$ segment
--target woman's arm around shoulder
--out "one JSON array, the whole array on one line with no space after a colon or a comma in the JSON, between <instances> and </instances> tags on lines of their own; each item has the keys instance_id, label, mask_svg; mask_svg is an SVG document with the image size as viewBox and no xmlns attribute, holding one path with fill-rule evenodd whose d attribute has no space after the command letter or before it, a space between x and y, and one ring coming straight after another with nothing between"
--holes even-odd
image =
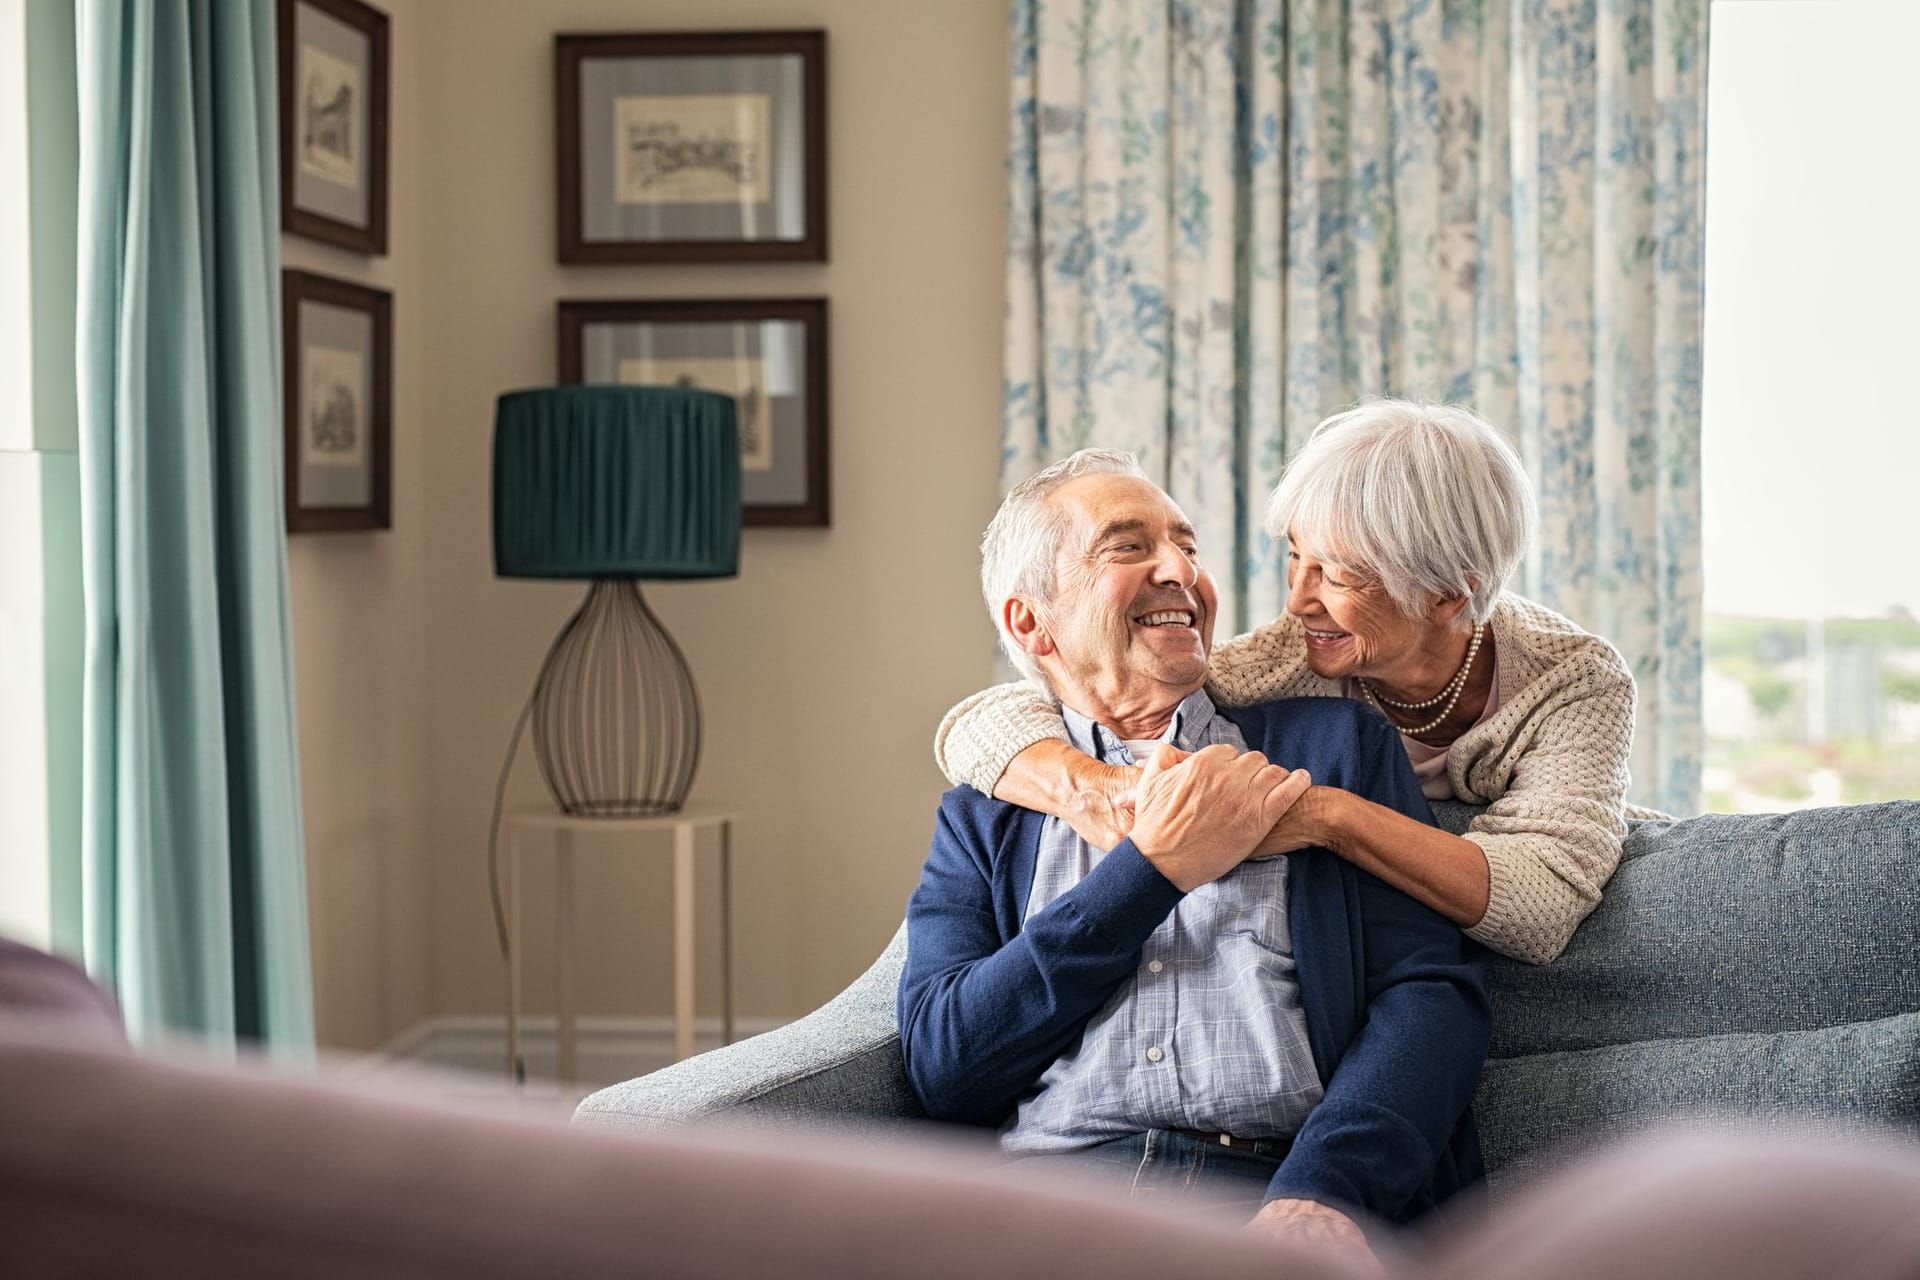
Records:
<instances>
[{"instance_id":1,"label":"woman's arm around shoulder","mask_svg":"<svg viewBox=\"0 0 1920 1280\"><path fill-rule=\"evenodd\" d=\"M939 770L955 785L967 785L992 796L1011 762L1033 745L1051 739L1068 740L1058 703L1031 683L1022 681L995 686L964 698L946 713L936 733L934 752ZM1224 706L1242 706L1290 695L1289 682L1297 680L1304 665L1304 643L1298 622L1286 615L1252 632L1216 645L1209 663L1209 692Z\"/></svg>"},{"instance_id":2,"label":"woman's arm around shoulder","mask_svg":"<svg viewBox=\"0 0 1920 1280\"><path fill-rule=\"evenodd\" d=\"M1526 720L1526 745L1516 759L1505 790L1470 824L1465 837L1482 848L1489 867L1489 902L1484 916L1468 933L1494 950L1535 964L1556 959L1599 900L1620 859L1634 722L1635 692L1632 677L1616 653L1604 645L1566 665L1556 688Z\"/></svg>"},{"instance_id":3,"label":"woman's arm around shoulder","mask_svg":"<svg viewBox=\"0 0 1920 1280\"><path fill-rule=\"evenodd\" d=\"M1029 682L1016 682L995 686L963 699L946 713L936 733L934 752L937 765L953 784L971 786L989 796L1010 762L1026 748L1049 739L1067 740L1066 729L1057 703Z\"/></svg>"},{"instance_id":4,"label":"woman's arm around shoulder","mask_svg":"<svg viewBox=\"0 0 1920 1280\"><path fill-rule=\"evenodd\" d=\"M1133 817L1125 802L1134 784L1135 771L1101 763L1070 744L1058 704L1029 683L1014 683L994 687L964 700L948 712L936 734L935 755L940 768L957 785L968 785L999 800L1060 817L1097 848L1111 849L1128 835Z\"/></svg>"}]
</instances>

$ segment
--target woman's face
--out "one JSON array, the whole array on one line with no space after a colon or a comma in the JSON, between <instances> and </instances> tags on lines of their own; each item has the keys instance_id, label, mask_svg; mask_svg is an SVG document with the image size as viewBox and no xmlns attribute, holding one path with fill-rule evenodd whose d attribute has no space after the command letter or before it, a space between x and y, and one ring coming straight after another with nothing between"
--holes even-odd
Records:
<instances>
[{"instance_id":1,"label":"woman's face","mask_svg":"<svg viewBox=\"0 0 1920 1280\"><path fill-rule=\"evenodd\" d=\"M1435 628L1425 620L1406 617L1377 580L1359 570L1328 561L1321 553L1290 537L1287 610L1304 624L1309 667L1319 676L1336 679L1356 675L1392 681L1399 667L1419 659L1424 642L1431 644Z\"/></svg>"}]
</instances>

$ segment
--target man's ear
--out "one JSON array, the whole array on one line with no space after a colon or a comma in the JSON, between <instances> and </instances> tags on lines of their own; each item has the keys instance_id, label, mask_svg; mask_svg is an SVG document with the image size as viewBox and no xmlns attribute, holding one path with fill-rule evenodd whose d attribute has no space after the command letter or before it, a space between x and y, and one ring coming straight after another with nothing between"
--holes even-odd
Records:
<instances>
[{"instance_id":1,"label":"man's ear","mask_svg":"<svg viewBox=\"0 0 1920 1280\"><path fill-rule=\"evenodd\" d=\"M1030 656L1037 657L1053 654L1055 650L1054 640L1038 606L1025 596L1011 596L1002 603L1002 620L1006 631L1022 651Z\"/></svg>"}]
</instances>

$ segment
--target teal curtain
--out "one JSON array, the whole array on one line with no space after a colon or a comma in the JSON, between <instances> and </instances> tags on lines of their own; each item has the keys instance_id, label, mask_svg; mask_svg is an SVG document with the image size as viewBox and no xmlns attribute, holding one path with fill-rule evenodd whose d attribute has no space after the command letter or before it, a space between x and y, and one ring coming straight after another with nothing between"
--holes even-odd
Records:
<instances>
[{"instance_id":1,"label":"teal curtain","mask_svg":"<svg viewBox=\"0 0 1920 1280\"><path fill-rule=\"evenodd\" d=\"M218 1043L244 1037L299 1051L313 1040L302 827L297 783L281 468L274 0L81 0L78 6L80 173L78 372L86 629L82 846L85 947L90 968L115 986L135 1034L186 1031Z\"/></svg>"},{"instance_id":2,"label":"teal curtain","mask_svg":"<svg viewBox=\"0 0 1920 1280\"><path fill-rule=\"evenodd\" d=\"M1286 460L1322 416L1367 396L1396 395L1467 403L1510 434L1532 470L1542 503L1542 537L1515 587L1614 641L1635 670L1642 705L1633 763L1636 800L1680 812L1694 807L1699 778L1701 649L1698 469L1706 0L1013 0L1003 487L1088 444L1135 450L1186 509L1222 579L1222 622L1244 630L1284 608L1284 565L1260 528L1265 499Z\"/></svg>"}]
</instances>

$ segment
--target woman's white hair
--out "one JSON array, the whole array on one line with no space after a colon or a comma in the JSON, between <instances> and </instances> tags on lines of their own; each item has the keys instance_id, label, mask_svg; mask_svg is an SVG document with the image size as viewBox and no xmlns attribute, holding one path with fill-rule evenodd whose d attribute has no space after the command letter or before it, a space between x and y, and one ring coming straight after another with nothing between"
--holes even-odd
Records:
<instances>
[{"instance_id":1,"label":"woman's white hair","mask_svg":"<svg viewBox=\"0 0 1920 1280\"><path fill-rule=\"evenodd\" d=\"M1115 450L1083 449L1052 464L1019 483L1006 496L982 537L982 589L1008 660L1025 676L1044 690L1050 688L1037 663L1017 645L1005 628L1003 603L1012 596L1025 595L1044 605L1051 602L1056 589L1056 560L1070 515L1050 501L1052 494L1069 481L1086 475L1115 474L1145 479L1145 473L1133 454Z\"/></svg>"},{"instance_id":2,"label":"woman's white hair","mask_svg":"<svg viewBox=\"0 0 1920 1280\"><path fill-rule=\"evenodd\" d=\"M1462 407L1383 399L1366 402L1323 420L1287 468L1268 505L1266 529L1275 540L1289 538L1331 565L1377 580L1405 616L1424 617L1428 595L1468 598L1467 619L1484 622L1532 539L1536 516L1531 486L1516 451L1489 423Z\"/></svg>"}]
</instances>

